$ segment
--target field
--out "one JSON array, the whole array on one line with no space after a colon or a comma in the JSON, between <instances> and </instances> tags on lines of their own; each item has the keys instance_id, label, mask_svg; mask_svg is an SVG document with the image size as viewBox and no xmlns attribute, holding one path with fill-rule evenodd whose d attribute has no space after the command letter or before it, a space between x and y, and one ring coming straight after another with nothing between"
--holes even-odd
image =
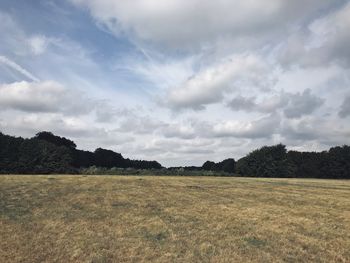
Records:
<instances>
[{"instance_id":1,"label":"field","mask_svg":"<svg viewBox=\"0 0 350 263\"><path fill-rule=\"evenodd\" d=\"M194 177L78 176L63 176L0 176L0 262L7 262L350 262L350 181L279 179L222 178Z\"/></svg>"}]
</instances>

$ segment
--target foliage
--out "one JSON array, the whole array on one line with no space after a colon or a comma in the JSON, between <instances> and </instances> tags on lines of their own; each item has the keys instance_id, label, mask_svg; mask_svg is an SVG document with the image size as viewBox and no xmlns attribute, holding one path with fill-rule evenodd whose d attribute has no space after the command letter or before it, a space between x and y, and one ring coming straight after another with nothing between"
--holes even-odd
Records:
<instances>
[{"instance_id":1,"label":"foliage","mask_svg":"<svg viewBox=\"0 0 350 263\"><path fill-rule=\"evenodd\" d=\"M99 167L104 167L108 168L117 167L126 167L126 162L122 155L113 151L100 148L99 148L95 150L94 155L94 164Z\"/></svg>"},{"instance_id":2,"label":"foliage","mask_svg":"<svg viewBox=\"0 0 350 263\"><path fill-rule=\"evenodd\" d=\"M330 149L327 155L327 157L322 168L325 177L343 179L350 179L350 146L345 146L341 147L337 146L339 147L334 147Z\"/></svg>"},{"instance_id":3,"label":"foliage","mask_svg":"<svg viewBox=\"0 0 350 263\"><path fill-rule=\"evenodd\" d=\"M217 163L208 160L201 166L173 167L166 169L156 161L132 160L124 157L119 153L106 149L98 148L93 152L76 149L76 144L71 140L57 136L49 132L41 132L31 139L26 139L5 135L0 132L0 173L5 174L31 174L70 173L99 174L177 175L202 176L233 176L289 178L323 178L350 179L350 146L334 147L328 151L318 152L307 152L287 151L285 145L280 144L272 146L265 146L250 153L236 162L232 157Z\"/></svg>"},{"instance_id":4,"label":"foliage","mask_svg":"<svg viewBox=\"0 0 350 263\"><path fill-rule=\"evenodd\" d=\"M294 165L295 169L294 177L301 178L320 178L324 177L323 170L324 163L327 158L327 152L305 152L289 151L287 155L288 160Z\"/></svg>"},{"instance_id":5,"label":"foliage","mask_svg":"<svg viewBox=\"0 0 350 263\"><path fill-rule=\"evenodd\" d=\"M74 173L75 171L72 165L73 159L70 149L64 146L57 146L49 142L37 139L38 138L27 139L17 138L0 134L0 173L19 173L23 174L32 173L38 174L61 173Z\"/></svg>"},{"instance_id":6,"label":"foliage","mask_svg":"<svg viewBox=\"0 0 350 263\"><path fill-rule=\"evenodd\" d=\"M292 163L288 160L286 147L280 144L273 146L265 146L250 153L245 157L237 161L237 171L240 175L256 177L293 177L294 173L294 167Z\"/></svg>"},{"instance_id":7,"label":"foliage","mask_svg":"<svg viewBox=\"0 0 350 263\"><path fill-rule=\"evenodd\" d=\"M201 166L202 170L211 171L221 171L229 173L234 173L235 171L235 167L236 163L234 159L230 158L231 159L226 159L222 161L217 163L211 161L207 161Z\"/></svg>"},{"instance_id":8,"label":"foliage","mask_svg":"<svg viewBox=\"0 0 350 263\"><path fill-rule=\"evenodd\" d=\"M56 145L57 146L63 146L74 149L76 148L76 144L72 141L63 137L57 136L51 133L51 132L44 131L36 134L35 138L37 139L46 141Z\"/></svg>"},{"instance_id":9,"label":"foliage","mask_svg":"<svg viewBox=\"0 0 350 263\"><path fill-rule=\"evenodd\" d=\"M292 151L288 152L288 159L292 162L296 169L294 177L303 178L325 178L346 179L350 179L350 146L338 146L332 148L328 151L320 152L300 152Z\"/></svg>"},{"instance_id":10,"label":"foliage","mask_svg":"<svg viewBox=\"0 0 350 263\"><path fill-rule=\"evenodd\" d=\"M124 159L122 155L113 151L100 148L96 149L95 152L84 151L76 149L76 144L72 141L63 137L56 136L49 132L41 132L31 139L24 139L20 137L13 137L0 133L0 173L5 174L35 174L66 173L77 173L80 168L94 166L109 168L117 167L121 168L152 169L159 169L163 167L156 161L148 161Z\"/></svg>"}]
</instances>

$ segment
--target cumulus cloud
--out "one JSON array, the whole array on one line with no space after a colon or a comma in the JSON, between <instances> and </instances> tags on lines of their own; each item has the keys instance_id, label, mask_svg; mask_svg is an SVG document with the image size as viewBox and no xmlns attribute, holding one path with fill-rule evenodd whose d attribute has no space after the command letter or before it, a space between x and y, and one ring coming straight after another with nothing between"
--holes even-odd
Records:
<instances>
[{"instance_id":1,"label":"cumulus cloud","mask_svg":"<svg viewBox=\"0 0 350 263\"><path fill-rule=\"evenodd\" d=\"M62 112L68 114L77 114L90 111L91 107L86 104L87 100L84 101L84 97L81 93L68 89L62 85L54 81L30 82L23 81L7 84L0 84L0 108L2 109L15 110L27 112L40 112L45 113ZM79 96L80 100L76 101Z\"/></svg>"},{"instance_id":2,"label":"cumulus cloud","mask_svg":"<svg viewBox=\"0 0 350 263\"><path fill-rule=\"evenodd\" d=\"M346 116L350 116L350 96L349 96L345 98L341 106L341 108L339 112L339 116L343 118L348 117Z\"/></svg>"},{"instance_id":3,"label":"cumulus cloud","mask_svg":"<svg viewBox=\"0 0 350 263\"><path fill-rule=\"evenodd\" d=\"M117 130L123 132L127 132L137 134L152 134L160 128L165 126L165 123L156 119L151 118L147 116L133 114L129 116L128 116L122 120Z\"/></svg>"},{"instance_id":4,"label":"cumulus cloud","mask_svg":"<svg viewBox=\"0 0 350 263\"><path fill-rule=\"evenodd\" d=\"M312 116L307 116L300 119L285 120L281 126L280 134L284 141L289 144L298 146L307 145L311 142L318 146L318 150L323 147L323 148L327 148L330 146L341 145L348 141L348 137L350 133L350 128L349 124L345 123L341 123L337 120L333 119L326 119L318 117ZM307 147L302 150L309 150Z\"/></svg>"},{"instance_id":5,"label":"cumulus cloud","mask_svg":"<svg viewBox=\"0 0 350 263\"><path fill-rule=\"evenodd\" d=\"M231 100L228 104L229 107L233 110L242 110L250 112L250 111L254 111L258 109L258 106L256 102L255 103L256 98L254 97L244 97L240 95Z\"/></svg>"},{"instance_id":6,"label":"cumulus cloud","mask_svg":"<svg viewBox=\"0 0 350 263\"><path fill-rule=\"evenodd\" d=\"M299 118L304 115L309 115L322 106L325 100L318 97L312 94L310 89L305 89L302 93L298 93L282 92L279 94L264 98L258 101L256 97L248 97L238 96L232 99L227 105L231 110L237 111L256 112L265 113L273 113L279 110L283 109L284 115L288 118Z\"/></svg>"},{"instance_id":7,"label":"cumulus cloud","mask_svg":"<svg viewBox=\"0 0 350 263\"><path fill-rule=\"evenodd\" d=\"M234 138L245 139L268 138L279 131L281 120L280 115L274 114L253 120L239 121L234 120L214 121L195 120L197 121L188 120L168 122L162 121L156 118L152 118L147 116L140 116L128 117L120 123L120 127L115 131L134 134L140 136L148 135L157 138L170 139L168 140L176 139L181 140L181 144L187 144L191 141L203 140L204 139L210 140L215 139Z\"/></svg>"},{"instance_id":8,"label":"cumulus cloud","mask_svg":"<svg viewBox=\"0 0 350 263\"><path fill-rule=\"evenodd\" d=\"M165 105L173 109L186 109L203 110L207 105L223 101L224 94L232 92L233 89L248 88L253 86L255 88L266 88L266 78L264 78L264 74L269 71L268 64L261 60L258 56L250 55L242 55L240 56L235 56L223 62L205 69L200 72L177 87L171 88L168 92L163 103Z\"/></svg>"},{"instance_id":9,"label":"cumulus cloud","mask_svg":"<svg viewBox=\"0 0 350 263\"><path fill-rule=\"evenodd\" d=\"M312 113L321 106L324 102L324 100L316 96L311 94L311 90L310 89L306 89L303 93L291 94L290 94L288 106L285 108L284 113L286 117L291 118L298 118L304 115L307 115Z\"/></svg>"},{"instance_id":10,"label":"cumulus cloud","mask_svg":"<svg viewBox=\"0 0 350 263\"><path fill-rule=\"evenodd\" d=\"M347 3L346 5L336 11L325 17L317 20L312 23L309 28L312 33L313 42L321 42L320 47L316 48L312 56L317 59L317 57L321 57L324 61L332 61L336 60L349 66L350 66L350 53L349 49L350 37L349 27L350 23L350 3Z\"/></svg>"},{"instance_id":11,"label":"cumulus cloud","mask_svg":"<svg viewBox=\"0 0 350 263\"><path fill-rule=\"evenodd\" d=\"M44 130L54 131L58 133L63 134L67 136L77 137L82 136L90 136L94 134L98 134L95 129L88 128L88 124L78 118L72 117L65 118L58 114L48 113L45 114L41 113L29 113L22 116L16 116L2 123L1 128L6 132L17 134L18 133L31 136L37 132Z\"/></svg>"},{"instance_id":12,"label":"cumulus cloud","mask_svg":"<svg viewBox=\"0 0 350 263\"><path fill-rule=\"evenodd\" d=\"M329 14L312 21L307 27L288 36L279 58L281 63L285 65L294 65L319 67L331 63L338 63L346 67L350 67L350 52L348 47L350 42L350 33L348 29L350 24L350 3L341 6Z\"/></svg>"},{"instance_id":13,"label":"cumulus cloud","mask_svg":"<svg viewBox=\"0 0 350 263\"><path fill-rule=\"evenodd\" d=\"M191 140L181 141L174 139L169 140L169 139L156 138L146 142L140 150L161 154L166 154L169 152L173 153L192 154L206 154L215 152L210 147L215 143L213 140L203 139L197 139Z\"/></svg>"},{"instance_id":14,"label":"cumulus cloud","mask_svg":"<svg viewBox=\"0 0 350 263\"><path fill-rule=\"evenodd\" d=\"M234 111L258 112L266 113L270 113L274 112L279 109L282 108L287 104L289 100L285 93L283 93L279 95L274 95L265 98L260 101L257 101L257 97L256 96L250 97L244 97L240 95L235 97L227 103L227 106Z\"/></svg>"},{"instance_id":15,"label":"cumulus cloud","mask_svg":"<svg viewBox=\"0 0 350 263\"><path fill-rule=\"evenodd\" d=\"M258 0L242 1L230 1L226 0L216 1L184 0L169 0L160 2L155 0L139 0L130 2L119 0L70 0L76 4L87 7L96 19L117 35L125 33L147 41L173 47L187 47L200 46L206 43L229 37L237 41L249 37L253 40L282 31L292 23L310 16L329 5L332 1L326 0L289 1L279 0L272 0L267 3Z\"/></svg>"},{"instance_id":16,"label":"cumulus cloud","mask_svg":"<svg viewBox=\"0 0 350 263\"><path fill-rule=\"evenodd\" d=\"M174 124L169 124L161 130L161 134L167 138L176 138L187 139L191 140L197 137L198 135L198 133L195 126L194 128L192 124L172 123Z\"/></svg>"},{"instance_id":17,"label":"cumulus cloud","mask_svg":"<svg viewBox=\"0 0 350 263\"><path fill-rule=\"evenodd\" d=\"M213 135L217 137L225 137L248 138L252 139L261 138L268 138L277 132L280 126L281 121L279 115L272 115L270 116L261 118L261 119L250 121L225 121L217 124L213 126Z\"/></svg>"},{"instance_id":18,"label":"cumulus cloud","mask_svg":"<svg viewBox=\"0 0 350 263\"><path fill-rule=\"evenodd\" d=\"M288 139L292 141L306 141L315 140L317 139L319 135L317 135L314 129L313 124L315 124L313 120L314 119L307 118L306 119L289 121L285 121L285 122L281 130L281 135Z\"/></svg>"}]
</instances>

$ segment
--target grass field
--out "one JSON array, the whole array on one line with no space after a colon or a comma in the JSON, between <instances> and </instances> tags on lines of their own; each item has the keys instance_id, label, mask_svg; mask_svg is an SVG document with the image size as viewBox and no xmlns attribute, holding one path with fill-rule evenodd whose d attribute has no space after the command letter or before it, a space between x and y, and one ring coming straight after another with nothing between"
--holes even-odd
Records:
<instances>
[{"instance_id":1,"label":"grass field","mask_svg":"<svg viewBox=\"0 0 350 263\"><path fill-rule=\"evenodd\" d=\"M85 176L0 176L0 262L7 262L350 262L350 181L278 179L263 179L188 177Z\"/></svg>"}]
</instances>

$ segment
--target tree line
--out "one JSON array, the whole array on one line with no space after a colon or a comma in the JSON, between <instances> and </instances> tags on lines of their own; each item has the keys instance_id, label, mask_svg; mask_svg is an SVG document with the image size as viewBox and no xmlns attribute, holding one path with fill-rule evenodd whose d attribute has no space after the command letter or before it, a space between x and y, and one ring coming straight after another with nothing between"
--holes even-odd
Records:
<instances>
[{"instance_id":1,"label":"tree line","mask_svg":"<svg viewBox=\"0 0 350 263\"><path fill-rule=\"evenodd\" d=\"M30 139L5 135L0 132L0 173L7 174L28 174L77 173L87 171L85 168L93 167L100 168L108 174L118 170L120 174L120 169L149 170L158 171L154 174L177 175L183 174L208 175L221 175L255 177L294 178L307 178L350 179L350 146L342 146L332 147L328 151L316 152L309 152L287 151L286 146L282 144L271 146L266 146L253 151L237 161L231 158L218 162L207 161L201 166L194 166L165 168L156 161L134 160L124 158L121 154L107 149L99 148L93 152L76 149L76 144L69 139L55 135L49 132L40 132Z\"/></svg>"},{"instance_id":2,"label":"tree line","mask_svg":"<svg viewBox=\"0 0 350 263\"><path fill-rule=\"evenodd\" d=\"M5 135L0 132L0 173L5 174L47 174L60 173L58 174L78 173L83 168L94 166L108 168L116 167L123 168L148 169L159 169L163 167L157 161L133 160L125 158L119 153L110 150L99 148L93 152L76 149L76 144L72 141L66 138L55 135L50 132L43 131L36 134L33 138L27 139Z\"/></svg>"},{"instance_id":3,"label":"tree line","mask_svg":"<svg viewBox=\"0 0 350 263\"><path fill-rule=\"evenodd\" d=\"M330 148L328 151L316 152L309 152L287 151L285 145L280 144L269 147L265 146L250 153L238 161L236 165L236 172L244 176L261 177L304 178L322 178L345 179L350 179L350 146L339 146Z\"/></svg>"}]
</instances>

